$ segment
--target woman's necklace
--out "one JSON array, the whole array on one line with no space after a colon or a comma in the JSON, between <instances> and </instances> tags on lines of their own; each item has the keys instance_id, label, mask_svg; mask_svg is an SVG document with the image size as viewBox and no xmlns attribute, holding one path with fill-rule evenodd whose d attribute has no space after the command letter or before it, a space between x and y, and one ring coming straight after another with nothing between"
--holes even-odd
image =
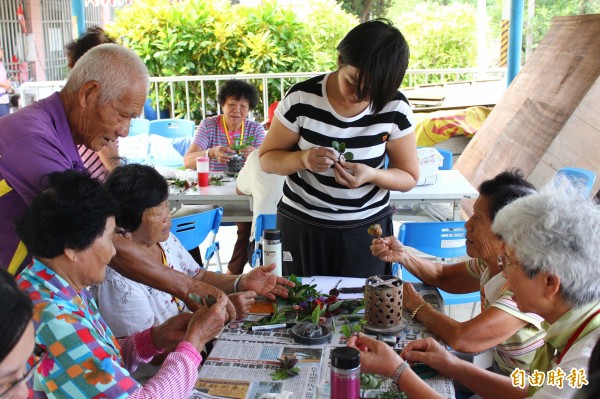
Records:
<instances>
[{"instance_id":1,"label":"woman's necklace","mask_svg":"<svg viewBox=\"0 0 600 399\"><path fill-rule=\"evenodd\" d=\"M226 138L227 138L228 146L231 147L231 141L227 127L224 114L222 116L221 121L223 126ZM244 142L244 123L243 119L241 125L240 140L240 144Z\"/></svg>"},{"instance_id":2,"label":"woman's necklace","mask_svg":"<svg viewBox=\"0 0 600 399\"><path fill-rule=\"evenodd\" d=\"M182 313L184 309L183 305L179 299L174 296L172 296L172 298L171 302L175 303L176 306L178 310L178 313ZM162 248L159 244L157 244L159 247L161 252L162 262L166 267L169 267L164 250Z\"/></svg>"}]
</instances>

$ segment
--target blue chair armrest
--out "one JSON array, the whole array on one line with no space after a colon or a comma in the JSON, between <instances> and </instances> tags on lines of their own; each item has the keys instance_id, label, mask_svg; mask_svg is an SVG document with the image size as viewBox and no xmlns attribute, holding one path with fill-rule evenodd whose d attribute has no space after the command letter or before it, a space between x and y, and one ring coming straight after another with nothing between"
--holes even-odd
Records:
<instances>
[{"instance_id":1,"label":"blue chair armrest","mask_svg":"<svg viewBox=\"0 0 600 399\"><path fill-rule=\"evenodd\" d=\"M208 262L211 259L215 252L219 251L220 247L218 242L214 242L207 248L205 256L205 260Z\"/></svg>"},{"instance_id":2,"label":"blue chair armrest","mask_svg":"<svg viewBox=\"0 0 600 399\"><path fill-rule=\"evenodd\" d=\"M262 253L261 249L258 249L258 248L254 250L252 257L252 262L251 267L253 268L258 264L260 263L260 258L261 260Z\"/></svg>"}]
</instances>

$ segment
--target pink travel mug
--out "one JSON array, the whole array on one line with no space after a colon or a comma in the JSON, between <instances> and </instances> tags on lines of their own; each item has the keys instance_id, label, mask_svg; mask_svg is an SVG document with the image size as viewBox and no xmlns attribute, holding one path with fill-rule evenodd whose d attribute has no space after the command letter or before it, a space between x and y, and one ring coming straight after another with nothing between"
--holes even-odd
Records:
<instances>
[{"instance_id":1,"label":"pink travel mug","mask_svg":"<svg viewBox=\"0 0 600 399\"><path fill-rule=\"evenodd\" d=\"M198 176L198 187L208 187L209 183L209 158L205 156L196 158L196 165Z\"/></svg>"}]
</instances>

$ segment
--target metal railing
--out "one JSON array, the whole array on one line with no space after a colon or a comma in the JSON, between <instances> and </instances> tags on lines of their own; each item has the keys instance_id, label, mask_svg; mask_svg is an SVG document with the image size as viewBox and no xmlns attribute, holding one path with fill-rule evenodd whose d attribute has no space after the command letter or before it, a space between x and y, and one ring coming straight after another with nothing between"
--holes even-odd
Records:
<instances>
[{"instance_id":1,"label":"metal railing","mask_svg":"<svg viewBox=\"0 0 600 399\"><path fill-rule=\"evenodd\" d=\"M216 96L220 83L232 78L250 81L260 88L262 109L255 110L257 118L263 118L267 113L270 99L274 98L281 99L289 87L295 83L323 73L324 72L300 72L292 73L249 74L158 77L150 77L151 86L150 97L157 99L153 105L159 119L161 110L170 110L171 115L176 115L176 93L183 93L185 103L183 111L186 119L191 119L192 111L190 98L197 90L199 84L201 118L205 119L210 108L216 108L216 113L220 113L220 108ZM458 69L430 69L408 70L405 79L408 87L423 85L477 80L500 79L506 76L506 68L493 68L484 70L472 68L460 68ZM48 81L44 82L26 82L20 86L21 102L20 107L25 106L36 100L44 98L61 89L66 81ZM278 87L278 96L274 96L273 90L274 86ZM158 95L165 92L162 86L166 86L166 95ZM194 85L194 92L190 89Z\"/></svg>"}]
</instances>

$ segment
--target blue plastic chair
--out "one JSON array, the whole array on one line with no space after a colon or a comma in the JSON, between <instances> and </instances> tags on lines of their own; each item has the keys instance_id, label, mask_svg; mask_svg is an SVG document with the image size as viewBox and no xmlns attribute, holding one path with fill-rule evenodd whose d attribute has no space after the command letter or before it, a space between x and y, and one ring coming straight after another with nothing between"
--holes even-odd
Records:
<instances>
[{"instance_id":1,"label":"blue plastic chair","mask_svg":"<svg viewBox=\"0 0 600 399\"><path fill-rule=\"evenodd\" d=\"M148 119L140 118L135 118L131 120L130 125L129 132L127 137L137 136L138 135L149 134L149 125L150 121Z\"/></svg>"},{"instance_id":2,"label":"blue plastic chair","mask_svg":"<svg viewBox=\"0 0 600 399\"><path fill-rule=\"evenodd\" d=\"M163 119L159 120L150 121L149 128L149 134L154 134L169 138L189 137L193 137L195 125L193 121L181 119Z\"/></svg>"},{"instance_id":3,"label":"blue plastic chair","mask_svg":"<svg viewBox=\"0 0 600 399\"><path fill-rule=\"evenodd\" d=\"M557 176L565 176L575 184L580 186L583 188L583 192L587 197L591 194L596 177L595 173L586 169L570 167L566 167L558 170L557 172Z\"/></svg>"},{"instance_id":4,"label":"blue plastic chair","mask_svg":"<svg viewBox=\"0 0 600 399\"><path fill-rule=\"evenodd\" d=\"M149 157L150 144L149 137L149 120L142 118L135 118L131 120L128 135L119 139L119 155L127 160L128 163L146 163Z\"/></svg>"},{"instance_id":5,"label":"blue plastic chair","mask_svg":"<svg viewBox=\"0 0 600 399\"><path fill-rule=\"evenodd\" d=\"M261 262L262 258L262 250L259 245L261 241L264 229L272 229L276 228L277 214L260 214L257 218L255 223L254 244L254 249L251 262L251 267L254 267Z\"/></svg>"},{"instance_id":6,"label":"blue plastic chair","mask_svg":"<svg viewBox=\"0 0 600 399\"><path fill-rule=\"evenodd\" d=\"M442 261L466 255L465 221L448 221L446 222L409 222L403 223L400 229L398 239L406 246L414 248L424 253L434 256ZM468 303L473 303L472 316L475 309L475 304L480 301L480 293L476 292L461 294L452 294L439 289L439 291L444 301L445 305L450 305ZM402 280L409 282L421 282L417 278L403 268L402 269ZM393 267L394 276L398 274L399 265L395 264Z\"/></svg>"},{"instance_id":7,"label":"blue plastic chair","mask_svg":"<svg viewBox=\"0 0 600 399\"><path fill-rule=\"evenodd\" d=\"M205 259L205 268L208 269L212 257L216 254L216 262L220 271L223 272L223 266L220 259L219 248L219 244L216 239L223 215L223 208L216 208L211 210L186 216L179 217L172 220L171 232L180 240L184 248L188 251L197 247L204 242L210 233L212 233L211 241L206 250Z\"/></svg>"},{"instance_id":8,"label":"blue plastic chair","mask_svg":"<svg viewBox=\"0 0 600 399\"><path fill-rule=\"evenodd\" d=\"M451 151L443 149L435 148L443 157L444 158L443 163L439 168L439 170L452 170L453 164L453 154Z\"/></svg>"}]
</instances>

